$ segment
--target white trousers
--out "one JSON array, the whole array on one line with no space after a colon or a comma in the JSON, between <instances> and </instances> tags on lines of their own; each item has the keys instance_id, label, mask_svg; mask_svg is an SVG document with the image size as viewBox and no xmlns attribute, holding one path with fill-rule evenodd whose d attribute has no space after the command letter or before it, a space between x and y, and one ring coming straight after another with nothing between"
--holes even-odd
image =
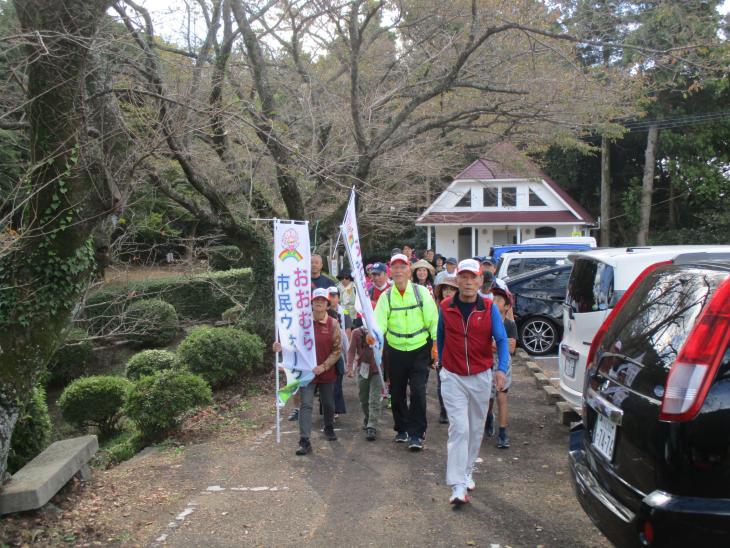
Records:
<instances>
[{"instance_id":1,"label":"white trousers","mask_svg":"<svg viewBox=\"0 0 730 548\"><path fill-rule=\"evenodd\" d=\"M474 464L478 456L484 432L486 416L491 392L492 376L491 369L476 375L461 376L442 368L440 372L441 384L441 392L449 421L447 451L446 483L450 486L464 485L466 476L472 473Z\"/></svg>"}]
</instances>

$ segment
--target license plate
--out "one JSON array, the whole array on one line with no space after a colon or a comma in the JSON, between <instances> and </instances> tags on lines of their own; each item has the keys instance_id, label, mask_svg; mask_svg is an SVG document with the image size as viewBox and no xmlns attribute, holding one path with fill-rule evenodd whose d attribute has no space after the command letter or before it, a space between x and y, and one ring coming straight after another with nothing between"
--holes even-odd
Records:
<instances>
[{"instance_id":1,"label":"license plate","mask_svg":"<svg viewBox=\"0 0 730 548\"><path fill-rule=\"evenodd\" d=\"M564 361L565 365L564 369L565 375L571 378L575 378L575 371L577 360L577 358L572 357L568 355L564 355Z\"/></svg>"},{"instance_id":2,"label":"license plate","mask_svg":"<svg viewBox=\"0 0 730 548\"><path fill-rule=\"evenodd\" d=\"M597 416L597 420L594 427L592 443L599 453L600 453L611 462L614 450L617 427L614 423L599 413Z\"/></svg>"}]
</instances>

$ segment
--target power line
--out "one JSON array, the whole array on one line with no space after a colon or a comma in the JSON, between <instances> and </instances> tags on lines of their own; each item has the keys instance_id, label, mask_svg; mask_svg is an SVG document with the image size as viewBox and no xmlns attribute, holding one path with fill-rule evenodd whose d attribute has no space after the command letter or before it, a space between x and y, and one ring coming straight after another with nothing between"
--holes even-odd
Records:
<instances>
[{"instance_id":1,"label":"power line","mask_svg":"<svg viewBox=\"0 0 730 548\"><path fill-rule=\"evenodd\" d=\"M706 113L672 117L668 118L659 118L651 120L640 120L625 123L618 121L616 122L631 131L647 131L650 127L655 126L659 129L669 129L688 126L715 122L730 119L730 111L719 111L721 112Z\"/></svg>"}]
</instances>

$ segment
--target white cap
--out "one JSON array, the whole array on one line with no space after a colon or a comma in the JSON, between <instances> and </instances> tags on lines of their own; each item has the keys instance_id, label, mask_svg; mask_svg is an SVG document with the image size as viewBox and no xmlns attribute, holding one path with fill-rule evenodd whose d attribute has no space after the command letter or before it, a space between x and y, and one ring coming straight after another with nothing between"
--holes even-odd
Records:
<instances>
[{"instance_id":1,"label":"white cap","mask_svg":"<svg viewBox=\"0 0 730 548\"><path fill-rule=\"evenodd\" d=\"M481 275L481 268L479 262L473 259L467 259L460 261L457 267L457 274L464 272L470 272L478 276Z\"/></svg>"},{"instance_id":2,"label":"white cap","mask_svg":"<svg viewBox=\"0 0 730 548\"><path fill-rule=\"evenodd\" d=\"M410 265L410 261L409 260L405 254L399 253L401 254L396 254L391 257L390 262L391 266L395 263L400 262L406 265Z\"/></svg>"},{"instance_id":3,"label":"white cap","mask_svg":"<svg viewBox=\"0 0 730 548\"><path fill-rule=\"evenodd\" d=\"M312 300L319 298L329 299L329 293L327 289L321 288L316 288L312 293Z\"/></svg>"}]
</instances>

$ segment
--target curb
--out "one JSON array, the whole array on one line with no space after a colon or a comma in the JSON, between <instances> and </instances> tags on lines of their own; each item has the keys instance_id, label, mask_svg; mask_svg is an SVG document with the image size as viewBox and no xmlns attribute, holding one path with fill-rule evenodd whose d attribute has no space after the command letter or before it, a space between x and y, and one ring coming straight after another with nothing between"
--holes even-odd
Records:
<instances>
[{"instance_id":1,"label":"curb","mask_svg":"<svg viewBox=\"0 0 730 548\"><path fill-rule=\"evenodd\" d=\"M515 353L515 357L518 358L518 362L524 365L533 376L535 380L537 389L541 389L544 393L547 405L555 405L557 414L557 422L563 425L569 426L573 423L581 420L580 414L575 411L562 397L559 390L552 385L548 377L537 363L533 361L531 356L522 349L518 348Z\"/></svg>"}]
</instances>

